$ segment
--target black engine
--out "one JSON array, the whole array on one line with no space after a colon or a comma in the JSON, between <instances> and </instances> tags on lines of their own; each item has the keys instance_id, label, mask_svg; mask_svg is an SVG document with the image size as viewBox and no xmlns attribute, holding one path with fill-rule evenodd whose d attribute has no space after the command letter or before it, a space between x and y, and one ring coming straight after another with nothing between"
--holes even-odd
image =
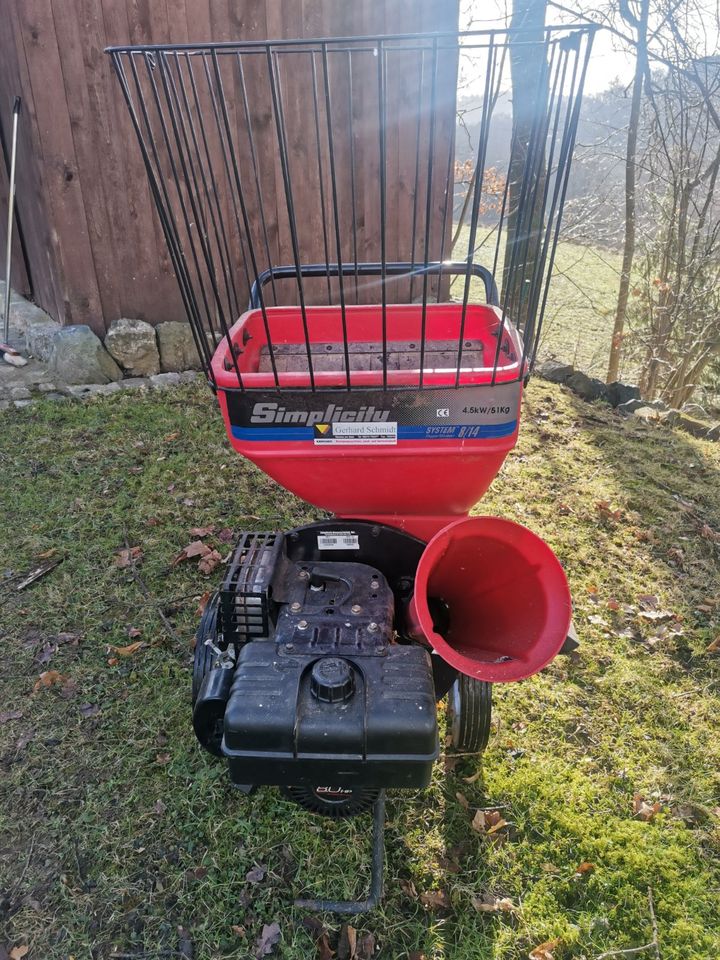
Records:
<instances>
[{"instance_id":1,"label":"black engine","mask_svg":"<svg viewBox=\"0 0 720 960\"><path fill-rule=\"evenodd\" d=\"M402 620L422 542L392 529L362 522L343 527L335 520L288 533L243 533L232 556L221 590L209 603L197 638L193 723L200 743L212 752L227 757L232 783L246 790L258 784L281 785L298 802L329 815L347 815L370 805L382 787L426 787L437 755L436 685L428 649L404 637Z\"/></svg>"}]
</instances>

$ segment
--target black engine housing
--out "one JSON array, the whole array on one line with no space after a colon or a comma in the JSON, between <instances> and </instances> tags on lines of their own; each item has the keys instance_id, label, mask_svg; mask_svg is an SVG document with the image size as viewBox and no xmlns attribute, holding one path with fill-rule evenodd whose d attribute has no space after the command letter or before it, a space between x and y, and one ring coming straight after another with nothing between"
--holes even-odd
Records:
<instances>
[{"instance_id":1,"label":"black engine housing","mask_svg":"<svg viewBox=\"0 0 720 960\"><path fill-rule=\"evenodd\" d=\"M426 787L438 752L435 685L430 655L425 647L404 640L395 615L408 579L389 585L384 572L364 560L362 544L365 537L377 541L377 524L369 531L342 530L349 546L338 560L315 559L309 550L294 551L298 559L291 559L283 534L243 534L231 560L220 597L216 646L236 654L231 686L225 678L222 687L228 691L222 724L221 754L228 758L230 777L236 785L265 784L300 787L327 784L338 790L351 788ZM217 669L228 670L227 651L207 674L195 703L194 721L199 740L207 742L204 717L217 717L218 684L213 681ZM313 527L300 528L305 540L319 536ZM211 713L204 701L210 696L214 699Z\"/></svg>"}]
</instances>

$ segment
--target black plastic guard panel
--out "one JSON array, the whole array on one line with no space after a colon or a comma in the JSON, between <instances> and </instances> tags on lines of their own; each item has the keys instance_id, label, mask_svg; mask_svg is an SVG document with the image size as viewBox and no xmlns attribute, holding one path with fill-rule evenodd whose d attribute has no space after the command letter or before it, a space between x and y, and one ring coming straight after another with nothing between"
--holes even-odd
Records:
<instances>
[{"instance_id":1,"label":"black plastic guard panel","mask_svg":"<svg viewBox=\"0 0 720 960\"><path fill-rule=\"evenodd\" d=\"M223 754L228 758L231 778L236 783L287 785L313 785L329 783L340 786L397 787L419 788L429 784L433 763L439 753L435 695L429 654L418 645L391 645L383 656L345 658L352 668L356 690L350 699L339 703L320 702L310 692L310 670L318 657L279 656L274 642L255 641L242 648L224 720Z\"/></svg>"}]
</instances>

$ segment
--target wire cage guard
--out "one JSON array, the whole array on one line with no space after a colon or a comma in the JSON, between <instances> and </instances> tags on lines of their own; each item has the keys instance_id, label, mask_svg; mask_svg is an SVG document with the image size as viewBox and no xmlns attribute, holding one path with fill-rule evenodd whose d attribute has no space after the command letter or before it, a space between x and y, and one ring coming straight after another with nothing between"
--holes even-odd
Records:
<instances>
[{"instance_id":1,"label":"wire cage guard","mask_svg":"<svg viewBox=\"0 0 720 960\"><path fill-rule=\"evenodd\" d=\"M109 49L140 145L152 193L205 372L213 385L223 391L443 389L524 381L532 366L541 332L593 29L558 25L534 39L504 31L349 38L113 47ZM480 130L471 160L460 161L455 136L457 86L473 97ZM511 103L511 74L531 70L532 103ZM461 208L468 224L455 231Z\"/></svg>"}]
</instances>

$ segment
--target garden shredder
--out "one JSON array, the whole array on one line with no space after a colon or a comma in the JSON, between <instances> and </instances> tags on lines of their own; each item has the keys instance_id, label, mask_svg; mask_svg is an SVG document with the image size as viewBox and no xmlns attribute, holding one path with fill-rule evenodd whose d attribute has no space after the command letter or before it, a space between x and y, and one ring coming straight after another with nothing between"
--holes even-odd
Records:
<instances>
[{"instance_id":1,"label":"garden shredder","mask_svg":"<svg viewBox=\"0 0 720 960\"><path fill-rule=\"evenodd\" d=\"M140 147L152 196L205 374L218 399L231 446L291 492L329 514L297 529L241 532L221 584L205 608L197 635L192 689L194 729L203 748L226 759L231 782L243 791L271 784L311 811L339 818L375 808L372 891L363 902L300 901L308 906L352 913L374 906L381 893L385 789L427 787L439 749L436 703L447 696L449 733L456 749L480 752L489 740L492 683L523 680L546 666L565 645L571 628L571 599L565 575L551 548L527 528L500 517L469 516L517 441L522 393L538 351L593 29L558 26L532 38L506 31L119 47L109 49ZM455 131L457 86L470 98L472 122L464 118L471 146ZM522 76L527 95L513 102L511 82Z\"/></svg>"}]
</instances>

